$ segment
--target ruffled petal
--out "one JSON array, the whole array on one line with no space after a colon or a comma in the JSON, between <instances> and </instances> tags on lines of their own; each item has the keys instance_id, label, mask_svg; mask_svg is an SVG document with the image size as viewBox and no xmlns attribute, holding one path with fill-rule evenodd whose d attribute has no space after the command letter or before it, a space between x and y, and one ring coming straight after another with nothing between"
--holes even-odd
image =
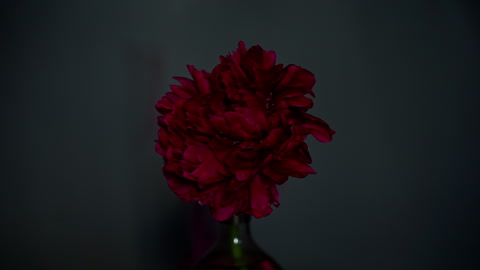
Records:
<instances>
[{"instance_id":1,"label":"ruffled petal","mask_svg":"<svg viewBox=\"0 0 480 270\"><path fill-rule=\"evenodd\" d=\"M332 139L332 135L334 135L335 131L331 129L327 123L321 119L310 115L307 115L307 121L301 126L303 127L310 130L310 133L319 141L325 143L330 142Z\"/></svg>"},{"instance_id":2,"label":"ruffled petal","mask_svg":"<svg viewBox=\"0 0 480 270\"><path fill-rule=\"evenodd\" d=\"M206 77L206 73L195 69L193 65L187 65L187 67L194 80L195 85L200 94L205 95L206 95L211 93L210 84L207 78Z\"/></svg>"},{"instance_id":3,"label":"ruffled petal","mask_svg":"<svg viewBox=\"0 0 480 270\"><path fill-rule=\"evenodd\" d=\"M315 83L315 78L313 74L309 71L298 66L294 65L290 65L285 68L285 72L283 77L281 81L277 84L276 92L293 89L301 90L305 94L310 94L311 96L315 96L312 90L313 86Z\"/></svg>"},{"instance_id":4,"label":"ruffled petal","mask_svg":"<svg viewBox=\"0 0 480 270\"><path fill-rule=\"evenodd\" d=\"M253 215L257 218L261 218L269 215L273 210L271 207L272 205L279 206L278 197L278 193L276 187L276 185L272 183L267 179L261 175L257 175L250 185L250 196L251 210Z\"/></svg>"}]
</instances>

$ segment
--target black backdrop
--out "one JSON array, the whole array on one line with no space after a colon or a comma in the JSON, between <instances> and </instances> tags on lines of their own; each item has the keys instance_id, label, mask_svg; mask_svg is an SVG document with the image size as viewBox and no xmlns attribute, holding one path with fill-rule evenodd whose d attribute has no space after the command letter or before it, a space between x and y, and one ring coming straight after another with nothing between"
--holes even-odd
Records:
<instances>
[{"instance_id":1,"label":"black backdrop","mask_svg":"<svg viewBox=\"0 0 480 270\"><path fill-rule=\"evenodd\" d=\"M338 133L329 145L308 139L317 174L304 179L293 179L280 188L281 206L268 218L253 221L253 231L258 242L287 269L479 269L479 135L480 39L479 10L474 1L433 0L377 1L264 1L186 0L156 1L51 1L12 1L1 6L1 217L2 269L172 269L187 257L192 236L192 214L197 208L179 201L168 188L161 173L162 158L153 151L156 128L154 105L173 82L171 76L187 76L186 64L193 64L202 69L211 69L220 55L234 50L239 40L277 52L279 63L302 65L316 74L316 100L312 113L325 119Z\"/></svg>"}]
</instances>

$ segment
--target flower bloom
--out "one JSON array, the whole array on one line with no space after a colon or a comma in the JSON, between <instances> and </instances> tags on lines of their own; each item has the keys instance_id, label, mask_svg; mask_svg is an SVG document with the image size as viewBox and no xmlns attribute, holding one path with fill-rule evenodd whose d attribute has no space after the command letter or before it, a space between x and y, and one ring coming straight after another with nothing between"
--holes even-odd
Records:
<instances>
[{"instance_id":1,"label":"flower bloom","mask_svg":"<svg viewBox=\"0 0 480 270\"><path fill-rule=\"evenodd\" d=\"M210 73L187 66L192 78L174 77L180 84L170 86L171 91L158 101L156 108L161 115L158 118L159 129L156 150L165 160L163 171L170 189L184 201L196 201L209 206L213 217L221 221L230 218L233 214L244 213L260 218L269 215L272 211L271 206L279 206L279 196L276 186L284 183L289 176L302 178L315 172L309 165L312 161L305 142L306 136L312 134L319 142L329 142L335 132L322 120L307 113L313 105L312 100L304 95L314 96L312 89L316 79L312 73L296 65L285 66L276 63L276 55L274 51L266 51L257 45L247 50L243 42L239 42L238 49L230 55L220 57L220 63Z\"/></svg>"}]
</instances>

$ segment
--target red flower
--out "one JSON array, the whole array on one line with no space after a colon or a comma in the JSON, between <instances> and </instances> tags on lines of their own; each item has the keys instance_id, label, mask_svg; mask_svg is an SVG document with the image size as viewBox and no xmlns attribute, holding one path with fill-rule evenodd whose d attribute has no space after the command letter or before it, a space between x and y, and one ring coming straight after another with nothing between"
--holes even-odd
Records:
<instances>
[{"instance_id":1,"label":"red flower","mask_svg":"<svg viewBox=\"0 0 480 270\"><path fill-rule=\"evenodd\" d=\"M184 201L197 201L210 207L213 217L218 220L225 220L238 213L245 213L260 218L269 215L272 211L271 205L279 206L279 198L276 185L285 183L289 176L302 178L315 172L309 165L312 161L305 143L306 136L311 134L321 142L329 142L335 132L322 120L306 113L314 104L305 94L313 95L312 88L316 80L312 73L298 66L292 65L284 67L275 63L276 55L274 51L265 51L258 45L247 50L244 43L240 42L237 50L231 55L220 57L220 64L215 67L211 73L196 70L193 66L187 66L193 79L174 77L181 85L171 85L171 90L157 103L156 108L162 116L158 117L159 129L156 150L165 160L163 171L171 189Z\"/></svg>"}]
</instances>

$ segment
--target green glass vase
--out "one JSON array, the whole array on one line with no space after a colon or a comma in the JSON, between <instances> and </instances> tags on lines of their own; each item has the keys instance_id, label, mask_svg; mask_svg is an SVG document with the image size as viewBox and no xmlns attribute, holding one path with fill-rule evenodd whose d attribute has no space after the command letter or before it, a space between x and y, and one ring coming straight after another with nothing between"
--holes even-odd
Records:
<instances>
[{"instance_id":1,"label":"green glass vase","mask_svg":"<svg viewBox=\"0 0 480 270\"><path fill-rule=\"evenodd\" d=\"M282 269L275 261L262 250L258 246L252 238L250 230L250 225L251 215L241 214L235 215L227 221L219 222L218 226L219 228L218 237L213 246L198 262L193 265L192 270L278 270Z\"/></svg>"}]
</instances>

